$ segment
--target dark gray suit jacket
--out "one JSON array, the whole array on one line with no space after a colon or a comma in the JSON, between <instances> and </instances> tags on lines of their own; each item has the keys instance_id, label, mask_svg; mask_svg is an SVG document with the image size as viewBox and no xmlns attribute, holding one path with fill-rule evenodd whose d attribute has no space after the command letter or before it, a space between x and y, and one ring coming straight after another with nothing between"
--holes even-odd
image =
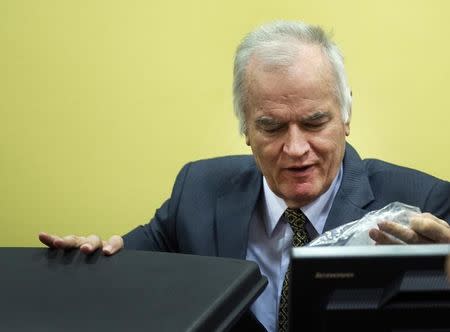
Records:
<instances>
[{"instance_id":1,"label":"dark gray suit jacket","mask_svg":"<svg viewBox=\"0 0 450 332\"><path fill-rule=\"evenodd\" d=\"M246 253L250 219L262 190L262 175L256 165L252 156L230 156L194 162L185 165L178 175L170 199L163 204L149 224L138 227L124 236L125 248L133 249L174 252L245 259ZM397 201L418 207L424 212L429 212L450 223L450 183L418 171L390 164L379 160L371 159L362 160L354 149L347 143L343 166L344 172L342 182L334 201L324 229L326 231L346 223L360 218L368 212L379 209L392 202Z\"/></svg>"},{"instance_id":2,"label":"dark gray suit jacket","mask_svg":"<svg viewBox=\"0 0 450 332\"><path fill-rule=\"evenodd\" d=\"M125 248L130 249L177 252L182 253L245 259L248 240L248 233L250 220L262 190L262 174L258 169L252 156L231 156L193 162L185 165L177 177L171 197L163 204L149 224L138 227L124 236ZM325 225L324 232L346 223L358 219L370 211L379 209L392 202L397 201L418 207L424 212L429 212L450 223L450 183L418 171L397 166L373 159L362 160L354 149L347 143L343 164L343 178ZM258 331L253 325L253 318L246 315L238 330Z\"/></svg>"}]
</instances>

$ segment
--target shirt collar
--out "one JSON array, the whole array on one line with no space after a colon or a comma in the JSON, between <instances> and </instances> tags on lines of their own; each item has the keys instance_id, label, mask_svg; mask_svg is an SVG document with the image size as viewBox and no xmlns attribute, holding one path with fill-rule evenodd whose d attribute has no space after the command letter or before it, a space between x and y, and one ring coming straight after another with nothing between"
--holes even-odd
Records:
<instances>
[{"instance_id":1,"label":"shirt collar","mask_svg":"<svg viewBox=\"0 0 450 332\"><path fill-rule=\"evenodd\" d=\"M332 202L342 181L343 166L341 165L339 171L329 188L321 195L312 202L301 208L302 211L307 217L318 233L322 234L323 225L318 224L318 218L322 211L328 207L328 212L331 207ZM268 236L271 236L280 219L287 207L287 205L284 200L275 194L270 188L265 177L263 175L264 205L264 211L265 217L264 219L266 231Z\"/></svg>"}]
</instances>

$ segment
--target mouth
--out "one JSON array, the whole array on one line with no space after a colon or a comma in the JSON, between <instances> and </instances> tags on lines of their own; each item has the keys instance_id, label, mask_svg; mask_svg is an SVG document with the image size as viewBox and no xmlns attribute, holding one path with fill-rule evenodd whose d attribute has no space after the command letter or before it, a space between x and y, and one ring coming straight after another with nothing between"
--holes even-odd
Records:
<instances>
[{"instance_id":1,"label":"mouth","mask_svg":"<svg viewBox=\"0 0 450 332\"><path fill-rule=\"evenodd\" d=\"M302 176L309 174L313 169L314 167L314 165L307 165L305 166L298 166L288 167L284 169L284 170L293 175Z\"/></svg>"}]
</instances>

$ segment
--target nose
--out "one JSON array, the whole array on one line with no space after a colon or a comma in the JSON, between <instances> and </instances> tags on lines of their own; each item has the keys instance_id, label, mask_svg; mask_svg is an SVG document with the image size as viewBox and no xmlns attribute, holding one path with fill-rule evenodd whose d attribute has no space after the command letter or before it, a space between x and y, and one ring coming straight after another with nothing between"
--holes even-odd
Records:
<instances>
[{"instance_id":1,"label":"nose","mask_svg":"<svg viewBox=\"0 0 450 332\"><path fill-rule=\"evenodd\" d=\"M298 125L290 125L286 133L285 140L283 146L283 152L292 158L299 158L307 154L310 149L310 145L308 141L307 136L301 129Z\"/></svg>"}]
</instances>

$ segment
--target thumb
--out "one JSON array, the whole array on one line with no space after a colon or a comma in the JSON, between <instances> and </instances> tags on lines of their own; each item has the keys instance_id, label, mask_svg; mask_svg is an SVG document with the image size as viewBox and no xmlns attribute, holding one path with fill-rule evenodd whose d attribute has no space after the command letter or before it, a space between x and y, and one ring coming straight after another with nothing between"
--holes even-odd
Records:
<instances>
[{"instance_id":1,"label":"thumb","mask_svg":"<svg viewBox=\"0 0 450 332\"><path fill-rule=\"evenodd\" d=\"M116 235L112 235L108 240L103 242L103 246L102 250L105 255L112 255L116 253L121 250L124 246L124 242L121 236Z\"/></svg>"}]
</instances>

